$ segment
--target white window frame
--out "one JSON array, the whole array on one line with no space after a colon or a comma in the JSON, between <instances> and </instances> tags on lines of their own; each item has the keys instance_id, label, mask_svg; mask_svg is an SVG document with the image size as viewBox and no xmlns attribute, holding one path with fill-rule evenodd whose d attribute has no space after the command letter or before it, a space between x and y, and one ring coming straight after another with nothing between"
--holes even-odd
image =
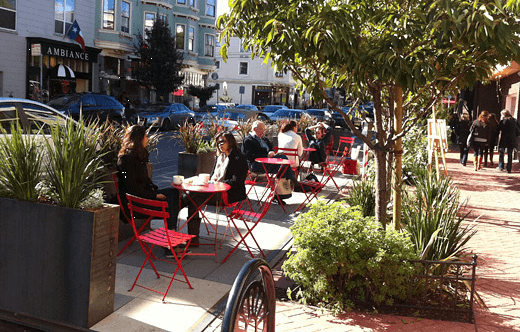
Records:
<instances>
[{"instance_id":1,"label":"white window frame","mask_svg":"<svg viewBox=\"0 0 520 332\"><path fill-rule=\"evenodd\" d=\"M216 15L216 0L205 0L205 12L206 16L215 17ZM212 7L213 9L213 15L208 14L209 10L207 9ZM213 4L209 4L210 1L214 3Z\"/></svg>"},{"instance_id":2,"label":"white window frame","mask_svg":"<svg viewBox=\"0 0 520 332\"><path fill-rule=\"evenodd\" d=\"M146 10L143 14L143 38L146 39L147 39L147 32L146 34L147 29L146 22L146 18L147 14L153 15L152 27L151 25L150 30L153 28L153 24L155 21L157 17L155 12L146 12Z\"/></svg>"},{"instance_id":3,"label":"white window frame","mask_svg":"<svg viewBox=\"0 0 520 332\"><path fill-rule=\"evenodd\" d=\"M4 30L4 29L8 31L16 31L17 27L17 0L15 0L14 5L14 11L13 9L1 6L0 7L0 11L13 12L14 12L14 29L11 29L7 27L1 26L0 25L0 30Z\"/></svg>"},{"instance_id":4,"label":"white window frame","mask_svg":"<svg viewBox=\"0 0 520 332\"><path fill-rule=\"evenodd\" d=\"M132 8L132 4L130 1L124 0L122 1L121 2L121 9L120 18L121 22L120 27L121 32L130 34L131 32L131 26ZM123 3L127 3L129 5L128 18L128 31L123 31L123 8L122 9Z\"/></svg>"},{"instance_id":5,"label":"white window frame","mask_svg":"<svg viewBox=\"0 0 520 332\"><path fill-rule=\"evenodd\" d=\"M176 48L180 50L185 50L186 44L186 24L181 24L179 23L175 25L175 34ZM177 39L177 28L182 25L184 34L183 42L183 46L181 47L178 46Z\"/></svg>"},{"instance_id":6,"label":"white window frame","mask_svg":"<svg viewBox=\"0 0 520 332\"><path fill-rule=\"evenodd\" d=\"M188 6L192 7L196 7L196 0L188 0L187 3Z\"/></svg>"},{"instance_id":7,"label":"white window frame","mask_svg":"<svg viewBox=\"0 0 520 332\"><path fill-rule=\"evenodd\" d=\"M57 7L55 2L59 0L54 0L55 5L55 9L54 14L55 12L54 19L55 25L54 32L57 34L61 35L65 35L72 24L73 24L74 20L75 6L75 1L77 0L62 0L64 5L63 10L63 18L61 19L57 19L56 16L56 9ZM68 1L69 2L74 2L74 8L72 9L72 13L70 21L67 21L65 7L66 9ZM61 32L57 32L56 29L56 22L59 21L63 24L62 25L63 30Z\"/></svg>"},{"instance_id":8,"label":"white window frame","mask_svg":"<svg viewBox=\"0 0 520 332\"><path fill-rule=\"evenodd\" d=\"M204 37L204 56L214 57L215 51L215 42L216 36L213 34L205 34ZM213 39L213 44L208 43L209 40L208 37L212 37ZM211 47L211 54L208 54L207 49L208 51L208 47Z\"/></svg>"},{"instance_id":9,"label":"white window frame","mask_svg":"<svg viewBox=\"0 0 520 332\"><path fill-rule=\"evenodd\" d=\"M176 0L177 4L184 5L186 5L187 1L185 0L177 0L177 2Z\"/></svg>"},{"instance_id":10,"label":"white window frame","mask_svg":"<svg viewBox=\"0 0 520 332\"><path fill-rule=\"evenodd\" d=\"M245 61L241 61L240 60L239 65L238 75L243 76L248 76L249 72L249 63ZM241 73L242 65L242 64L246 64L246 72L245 74Z\"/></svg>"},{"instance_id":11,"label":"white window frame","mask_svg":"<svg viewBox=\"0 0 520 332\"><path fill-rule=\"evenodd\" d=\"M190 25L188 28L188 35L187 33L188 39L188 51L193 52L194 52L195 46L195 27Z\"/></svg>"},{"instance_id":12,"label":"white window frame","mask_svg":"<svg viewBox=\"0 0 520 332\"><path fill-rule=\"evenodd\" d=\"M115 30L116 24L116 15L117 9L116 11L117 2L116 0L112 0L113 2L112 22L112 27L109 27L105 26L105 15L110 15L110 11L105 11L105 5L111 0L103 0L102 3L102 22L101 22L103 31L104 30Z\"/></svg>"}]
</instances>

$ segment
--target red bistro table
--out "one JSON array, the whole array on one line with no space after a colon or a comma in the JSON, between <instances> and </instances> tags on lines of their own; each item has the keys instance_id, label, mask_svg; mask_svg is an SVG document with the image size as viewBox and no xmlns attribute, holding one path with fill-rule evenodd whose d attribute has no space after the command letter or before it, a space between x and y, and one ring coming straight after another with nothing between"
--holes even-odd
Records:
<instances>
[{"instance_id":1,"label":"red bistro table","mask_svg":"<svg viewBox=\"0 0 520 332\"><path fill-rule=\"evenodd\" d=\"M187 218L187 219L178 229L178 231L185 227L188 222L199 212L201 215L201 219L204 223L209 234L207 223L211 226L215 232L215 243L199 243L199 245L214 245L215 250L214 253L189 253L186 255L196 255L200 256L204 255L209 256L215 256L215 261L217 261L217 242L218 217L214 227L205 214L203 209L208 203L214 195L227 192L231 187L230 185L220 182L213 182L202 185L194 185L184 181L182 184L178 185L172 184L172 186L181 192L185 192L188 198L196 208L196 212ZM204 193L209 194L206 200L199 205L194 201L190 195L190 192ZM220 211L219 206L220 200L217 200L217 211ZM182 195L179 196L181 200Z\"/></svg>"},{"instance_id":2,"label":"red bistro table","mask_svg":"<svg viewBox=\"0 0 520 332\"><path fill-rule=\"evenodd\" d=\"M285 173L287 169L290 165L294 163L294 161L286 159L276 158L256 158L255 161L261 163L264 169L268 182L266 187L266 191L270 191L267 200L270 204L276 195L279 201L281 203L281 199L276 192L276 179L282 177ZM266 164L276 165L280 165L277 174L271 174L267 171ZM285 213L285 208L282 204L280 204ZM282 166L287 165L287 168ZM262 198L265 194L265 191L262 196Z\"/></svg>"}]
</instances>

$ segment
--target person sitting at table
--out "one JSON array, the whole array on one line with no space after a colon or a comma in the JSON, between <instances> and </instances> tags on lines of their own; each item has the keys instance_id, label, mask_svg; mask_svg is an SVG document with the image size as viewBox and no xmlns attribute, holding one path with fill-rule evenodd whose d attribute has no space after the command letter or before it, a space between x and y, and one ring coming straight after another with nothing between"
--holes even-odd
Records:
<instances>
[{"instance_id":1,"label":"person sitting at table","mask_svg":"<svg viewBox=\"0 0 520 332\"><path fill-rule=\"evenodd\" d=\"M291 120L282 125L281 130L278 136L278 148L296 149L297 155L299 156L288 156L288 158L294 162L293 166L299 165L299 159L303 153L303 148L302 139L297 133L297 123L293 120Z\"/></svg>"},{"instance_id":2,"label":"person sitting at table","mask_svg":"<svg viewBox=\"0 0 520 332\"><path fill-rule=\"evenodd\" d=\"M310 152L308 157L309 161L313 164L317 164L322 167L326 166L327 158L326 151L326 147L329 143L332 135L330 126L323 122L320 122L314 126L309 127L305 129L305 134L309 142L309 147L316 149L316 151Z\"/></svg>"},{"instance_id":3,"label":"person sitting at table","mask_svg":"<svg viewBox=\"0 0 520 332\"><path fill-rule=\"evenodd\" d=\"M158 189L158 186L154 184L148 175L147 164L149 161L149 153L147 149L148 139L146 128L140 125L134 125L126 129L120 152L119 150L117 164L120 196L124 207L127 207L126 193L137 196L142 198L167 201L170 217L167 221L168 229L176 229L177 225L176 211L177 209L179 194L178 190L171 188ZM129 211L126 211L130 215Z\"/></svg>"},{"instance_id":4,"label":"person sitting at table","mask_svg":"<svg viewBox=\"0 0 520 332\"><path fill-rule=\"evenodd\" d=\"M279 154L275 156L271 142L264 136L265 125L262 121L258 120L253 123L251 133L244 138L242 150L249 164L250 169L252 172L261 174L265 172L264 165L254 160L258 158L275 158L288 159L287 156ZM295 175L292 169L289 166L285 171L283 177L289 179L294 182L296 188L297 183ZM267 172L271 174L276 174L280 167L280 165L270 164L265 164Z\"/></svg>"},{"instance_id":5,"label":"person sitting at table","mask_svg":"<svg viewBox=\"0 0 520 332\"><path fill-rule=\"evenodd\" d=\"M228 184L231 188L222 195L227 195L227 202L224 198L224 204L230 204L241 201L247 198L245 183L248 171L248 167L247 160L238 148L238 145L232 133L228 132L221 132L215 138L217 146L217 158L209 181L218 182L222 182ZM196 206L183 194L182 207L188 206L188 215L193 217L188 223L188 234L197 236L192 241L192 247L198 247L201 220ZM192 200L200 206L212 193L191 192L189 194ZM219 196L213 195L207 204L212 205L217 205L217 200Z\"/></svg>"}]
</instances>

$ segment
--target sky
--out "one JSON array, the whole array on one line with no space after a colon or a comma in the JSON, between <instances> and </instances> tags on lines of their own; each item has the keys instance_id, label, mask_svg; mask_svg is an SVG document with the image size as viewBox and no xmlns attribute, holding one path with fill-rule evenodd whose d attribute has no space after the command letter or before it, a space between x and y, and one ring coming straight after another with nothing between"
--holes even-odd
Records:
<instances>
[{"instance_id":1,"label":"sky","mask_svg":"<svg viewBox=\"0 0 520 332\"><path fill-rule=\"evenodd\" d=\"M228 12L229 11L228 0L218 0L217 3L217 17L223 14Z\"/></svg>"}]
</instances>

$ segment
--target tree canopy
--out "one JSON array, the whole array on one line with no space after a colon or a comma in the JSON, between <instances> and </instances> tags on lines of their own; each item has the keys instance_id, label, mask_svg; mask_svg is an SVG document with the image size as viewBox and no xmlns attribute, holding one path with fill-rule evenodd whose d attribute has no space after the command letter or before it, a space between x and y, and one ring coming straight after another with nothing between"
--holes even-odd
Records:
<instances>
[{"instance_id":1,"label":"tree canopy","mask_svg":"<svg viewBox=\"0 0 520 332\"><path fill-rule=\"evenodd\" d=\"M208 100L211 98L215 91L217 87L215 84L214 86L202 87L190 85L187 90L189 94L198 98L199 98L200 102L199 103L199 107L202 107L206 105Z\"/></svg>"},{"instance_id":2,"label":"tree canopy","mask_svg":"<svg viewBox=\"0 0 520 332\"><path fill-rule=\"evenodd\" d=\"M151 30L145 31L145 37L140 34L137 37L137 44L135 48L136 55L140 57L140 64L136 71L136 76L139 83L150 88L154 87L157 91L157 95L167 101L167 95L181 85L185 77L180 74L183 58L183 54L176 49L175 37L171 33L167 20L156 19Z\"/></svg>"},{"instance_id":3,"label":"tree canopy","mask_svg":"<svg viewBox=\"0 0 520 332\"><path fill-rule=\"evenodd\" d=\"M391 164L386 157L394 152L395 141L404 135L418 120L428 113L444 94L453 94L458 88L471 87L476 81L488 78L494 67L519 57L520 25L518 21L518 8L515 1L489 0L357 0L232 0L229 13L219 17L218 25L221 30L221 54L225 60L231 36L242 37L244 46L256 56L269 58L278 70L290 70L305 88L317 100L325 99L333 109L345 115L345 120L356 136L360 137L376 154L377 217L382 221L387 198L386 185ZM374 104L374 122L377 140L373 142L354 127L349 117L327 97L326 89L332 87L343 89L351 100L372 100ZM403 97L403 129L398 132L394 130L396 91Z\"/></svg>"}]
</instances>

